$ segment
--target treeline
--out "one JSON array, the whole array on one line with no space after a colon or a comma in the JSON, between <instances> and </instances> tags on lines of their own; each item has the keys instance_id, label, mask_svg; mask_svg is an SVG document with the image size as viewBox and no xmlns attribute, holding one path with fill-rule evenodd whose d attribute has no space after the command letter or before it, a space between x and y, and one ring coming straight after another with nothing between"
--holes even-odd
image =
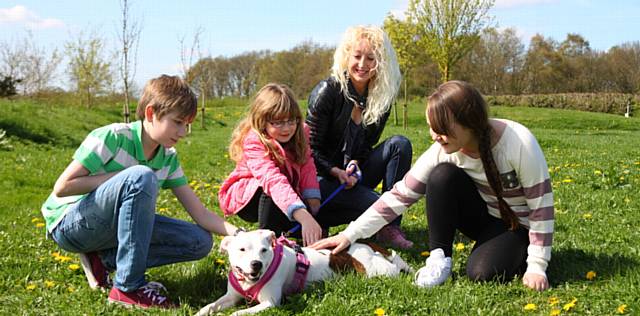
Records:
<instances>
[{"instance_id":1,"label":"treeline","mask_svg":"<svg viewBox=\"0 0 640 316\"><path fill-rule=\"evenodd\" d=\"M471 82L485 94L494 95L548 94L557 93L640 93L640 41L619 44L604 52L592 49L588 41L579 34L569 34L561 42L538 35L533 36L526 47L513 28L499 30L490 27L481 33L478 43L453 69L452 78ZM201 87L209 97L248 96L265 83L273 81L285 83L291 87L300 98L305 99L318 81L329 75L334 48L309 42L305 42L289 50L276 52L266 51L248 52L232 57L203 58L189 69L187 78L194 86ZM412 69L405 72L408 96L425 96L442 81L438 68L425 53L414 61Z\"/></svg>"}]
</instances>

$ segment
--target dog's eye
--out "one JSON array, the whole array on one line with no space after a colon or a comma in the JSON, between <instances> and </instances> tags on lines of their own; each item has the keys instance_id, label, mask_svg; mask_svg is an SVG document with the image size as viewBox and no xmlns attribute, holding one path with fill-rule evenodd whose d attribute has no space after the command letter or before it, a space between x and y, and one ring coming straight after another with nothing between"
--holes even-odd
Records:
<instances>
[{"instance_id":1,"label":"dog's eye","mask_svg":"<svg viewBox=\"0 0 640 316\"><path fill-rule=\"evenodd\" d=\"M263 253L267 252L267 249L266 248L262 248L261 251L261 253Z\"/></svg>"}]
</instances>

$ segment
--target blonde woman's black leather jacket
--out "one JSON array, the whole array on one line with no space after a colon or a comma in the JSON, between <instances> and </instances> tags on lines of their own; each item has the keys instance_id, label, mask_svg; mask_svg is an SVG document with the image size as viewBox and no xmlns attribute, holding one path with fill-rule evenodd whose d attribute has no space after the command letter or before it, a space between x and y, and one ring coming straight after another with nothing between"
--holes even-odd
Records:
<instances>
[{"instance_id":1,"label":"blonde woman's black leather jacket","mask_svg":"<svg viewBox=\"0 0 640 316\"><path fill-rule=\"evenodd\" d=\"M350 120L354 102L345 97L341 90L339 82L333 76L316 84L309 97L306 122L310 128L310 139L313 157L319 176L330 177L330 168L335 167L344 169L344 156L342 152L345 143L344 134ZM365 126L364 139L359 148L358 153L351 158L356 160L362 165L366 160L374 146L379 140L390 113L391 106L377 124ZM350 94L362 107L366 107L366 96L359 96L351 84L348 83Z\"/></svg>"}]
</instances>

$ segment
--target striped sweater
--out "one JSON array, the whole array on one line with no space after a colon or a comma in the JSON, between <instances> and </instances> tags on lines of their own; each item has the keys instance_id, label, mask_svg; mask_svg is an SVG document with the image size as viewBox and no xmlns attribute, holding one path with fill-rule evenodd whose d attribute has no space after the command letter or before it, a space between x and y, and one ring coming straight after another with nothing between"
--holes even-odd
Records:
<instances>
[{"instance_id":1,"label":"striped sweater","mask_svg":"<svg viewBox=\"0 0 640 316\"><path fill-rule=\"evenodd\" d=\"M529 229L530 244L528 248L527 271L545 276L545 272L550 258L554 224L553 196L548 169L543 153L535 138L528 129L519 123L507 120L495 120L497 124L503 126L503 130L492 150L497 167L500 173L503 186L503 197L518 217L520 223ZM500 218L497 199L489 185L480 159L472 158L460 152L446 154L436 141L417 161L401 182L395 184L393 189L383 194L366 212L353 222L341 233L352 242L372 235L399 215L426 194L426 182L433 167L440 163L447 162L452 163L462 169L472 178L481 196L487 203L489 213L493 216Z\"/></svg>"}]
</instances>

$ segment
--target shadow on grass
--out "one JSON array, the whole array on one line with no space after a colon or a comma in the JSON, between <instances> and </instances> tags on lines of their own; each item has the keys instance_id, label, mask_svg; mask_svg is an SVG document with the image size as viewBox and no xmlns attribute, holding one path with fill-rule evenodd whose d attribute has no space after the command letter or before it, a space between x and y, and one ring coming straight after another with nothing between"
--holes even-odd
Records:
<instances>
[{"instance_id":1,"label":"shadow on grass","mask_svg":"<svg viewBox=\"0 0 640 316\"><path fill-rule=\"evenodd\" d=\"M588 253L580 249L561 249L552 251L552 258L547 271L551 285L556 285L568 282L583 281L586 279L586 273L594 270L597 274L598 279L606 279L618 274L625 274L628 270L635 269L640 263L638 259L629 257L619 254L598 254Z\"/></svg>"}]
</instances>

